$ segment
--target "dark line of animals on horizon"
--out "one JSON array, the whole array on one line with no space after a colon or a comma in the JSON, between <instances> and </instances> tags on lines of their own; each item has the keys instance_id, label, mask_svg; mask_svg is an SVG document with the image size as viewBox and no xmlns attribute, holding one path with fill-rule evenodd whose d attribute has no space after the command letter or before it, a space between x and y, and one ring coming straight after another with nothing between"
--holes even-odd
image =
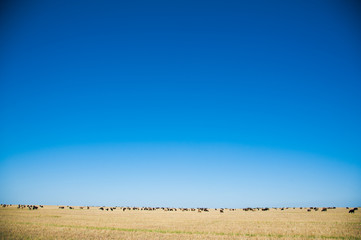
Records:
<instances>
[{"instance_id":1,"label":"dark line of animals on horizon","mask_svg":"<svg viewBox=\"0 0 361 240\"><path fill-rule=\"evenodd\" d=\"M210 208L181 208L159 207L118 207L120 206L113 207L109 207L101 206L103 207L96 206L92 206L92 208L97 208L103 211L113 211L119 209L124 212L125 211L149 211L162 210L167 212L170 211L183 211L200 212L198 213L205 212L209 212ZM305 207L299 207L299 209L304 209L308 212L321 210L321 212L325 212L331 209L336 209L336 207L322 207L324 208L312 207L307 208ZM21 209L37 210L45 207L42 205L26 205L18 204L16 208ZM242 208L238 210L247 211L269 211L271 208L264 208L256 207L258 208L253 208L247 207L249 208ZM223 213L227 210L228 211L235 211L238 209L232 208L214 208L214 210ZM279 208L273 207L274 210L279 210L283 211L289 209L296 209L296 207L291 208L289 207L285 207ZM58 209L68 209L72 210L76 208L73 206L59 206ZM359 209L356 207L352 208L346 207L349 213L354 213ZM11 204L1 204L0 206L6 208L14 205ZM89 210L91 206L80 206L79 209L85 209Z\"/></svg>"}]
</instances>

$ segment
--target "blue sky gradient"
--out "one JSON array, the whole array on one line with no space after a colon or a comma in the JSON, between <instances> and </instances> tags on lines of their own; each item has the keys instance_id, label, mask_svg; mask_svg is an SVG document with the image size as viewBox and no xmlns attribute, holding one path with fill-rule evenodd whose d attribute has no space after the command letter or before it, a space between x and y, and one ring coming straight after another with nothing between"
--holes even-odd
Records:
<instances>
[{"instance_id":1,"label":"blue sky gradient","mask_svg":"<svg viewBox=\"0 0 361 240\"><path fill-rule=\"evenodd\" d=\"M52 1L16 1L4 5L1 13L0 98L0 202L12 203L102 205L133 205L209 207L281 206L285 205L308 206L318 205L357 206L361 204L361 42L360 4L355 1L135 1L128 2L96 1Z\"/></svg>"}]
</instances>

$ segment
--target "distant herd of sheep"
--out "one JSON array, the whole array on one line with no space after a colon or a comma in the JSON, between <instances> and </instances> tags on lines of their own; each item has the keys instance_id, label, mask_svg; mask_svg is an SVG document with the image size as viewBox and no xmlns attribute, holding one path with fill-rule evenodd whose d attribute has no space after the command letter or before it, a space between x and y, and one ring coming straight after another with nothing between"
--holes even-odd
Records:
<instances>
[{"instance_id":1,"label":"distant herd of sheep","mask_svg":"<svg viewBox=\"0 0 361 240\"><path fill-rule=\"evenodd\" d=\"M209 208L180 208L158 207L99 207L99 210L106 211L112 211L118 209L122 210L123 212L126 211L151 211L160 210L158 209L165 211L190 211L205 212L209 212ZM41 205L23 205L19 204L16 208L21 209L27 208L30 210L36 210L45 206ZM244 208L241 210L246 211L268 211L271 209L267 208ZM226 210L231 211L236 211L236 209L232 208L218 208L220 209L215 208L215 211L219 211L220 213L224 213ZM347 212L351 213L355 213L355 211L359 209L357 207L353 208L346 207L349 211ZM311 207L309 208L304 208L305 209L307 209L307 212L311 212L312 210L317 211L320 209L317 207ZM322 207L321 212L325 212L329 209L336 209L336 207L326 207L328 208L323 208ZM8 207L13 206L10 204L1 204L1 207ZM279 209L282 211L290 208L286 207L288 208L272 208L276 210ZM89 205L88 207L79 207L79 209L90 209ZM66 208L70 209L74 209L76 207L68 206ZM65 209L65 207L66 206L59 206L59 209ZM299 208L303 209L302 207ZM295 207L292 208L295 209Z\"/></svg>"}]
</instances>

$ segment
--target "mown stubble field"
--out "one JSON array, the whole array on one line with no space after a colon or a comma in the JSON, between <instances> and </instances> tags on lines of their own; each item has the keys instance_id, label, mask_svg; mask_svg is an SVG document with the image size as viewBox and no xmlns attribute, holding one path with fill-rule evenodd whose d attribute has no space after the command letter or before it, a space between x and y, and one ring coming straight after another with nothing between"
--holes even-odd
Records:
<instances>
[{"instance_id":1,"label":"mown stubble field","mask_svg":"<svg viewBox=\"0 0 361 240\"><path fill-rule=\"evenodd\" d=\"M89 209L80 209L79 207L60 209L56 206L46 206L37 210L19 209L15 206L0 208L0 239L138 239L264 239L361 239L361 214L359 209L353 214L349 214L346 208L329 209L325 212L317 211L308 212L304 209L285 209L284 211L272 209L268 211L243 211L239 209L233 211L225 210L223 214L212 209L208 212L175 211L167 212L160 209L153 211L123 211L119 208L113 211L101 211L97 206Z\"/></svg>"}]
</instances>

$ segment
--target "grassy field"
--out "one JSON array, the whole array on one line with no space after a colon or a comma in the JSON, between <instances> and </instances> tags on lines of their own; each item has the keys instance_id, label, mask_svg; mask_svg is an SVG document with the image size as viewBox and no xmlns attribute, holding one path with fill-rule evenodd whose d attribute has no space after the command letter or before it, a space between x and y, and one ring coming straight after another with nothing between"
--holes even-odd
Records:
<instances>
[{"instance_id":1,"label":"grassy field","mask_svg":"<svg viewBox=\"0 0 361 240\"><path fill-rule=\"evenodd\" d=\"M18 209L16 205L0 209L0 239L361 239L361 213L359 209L355 214L349 214L346 208L329 209L325 212L315 211L308 212L304 209L285 209L284 211L272 209L268 211L244 211L240 209L233 211L225 210L223 214L213 209L208 212L186 211L167 212L160 209L153 211L123 211L119 208L113 211L101 211L97 206L89 209L80 209L79 207L60 209L56 206L45 206L36 210Z\"/></svg>"}]
</instances>

